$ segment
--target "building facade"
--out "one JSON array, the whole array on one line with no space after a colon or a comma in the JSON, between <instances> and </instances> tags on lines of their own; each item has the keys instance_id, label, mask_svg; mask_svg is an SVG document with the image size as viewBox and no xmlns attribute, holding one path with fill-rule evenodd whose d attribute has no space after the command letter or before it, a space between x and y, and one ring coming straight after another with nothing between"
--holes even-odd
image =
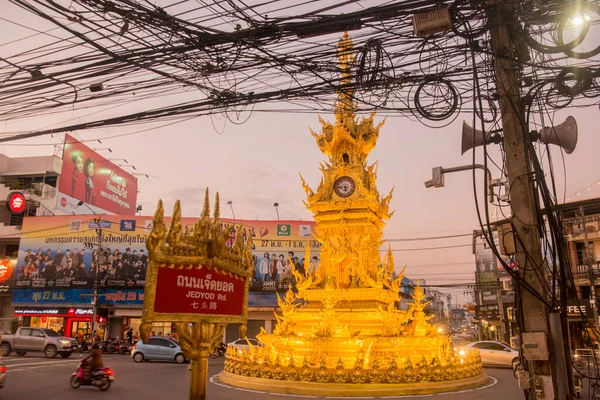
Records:
<instances>
[{"instance_id":1,"label":"building facade","mask_svg":"<svg viewBox=\"0 0 600 400\"><path fill-rule=\"evenodd\" d=\"M569 324L571 348L592 347L600 339L595 335L599 324L597 302L600 285L600 199L596 198L587 200L563 204L559 206L563 216L564 237L568 247L571 270L578 298L567 299L567 313Z\"/></svg>"},{"instance_id":2,"label":"building facade","mask_svg":"<svg viewBox=\"0 0 600 400\"><path fill-rule=\"evenodd\" d=\"M57 185L63 160L56 156L22 157L9 157L0 153L0 257L6 260L11 260L10 270L16 268L14 261L18 253L22 230L23 218L34 216L54 215L58 196ZM13 286L10 271L5 271L6 275L0 283L0 332L10 332L18 317L12 304ZM25 209L23 213L12 213L7 204L9 193L21 192L25 199Z\"/></svg>"},{"instance_id":3,"label":"building facade","mask_svg":"<svg viewBox=\"0 0 600 400\"><path fill-rule=\"evenodd\" d=\"M477 323L479 340L497 340L510 343L510 339L515 333L514 323L509 317L509 310L514 306L514 294L509 274L500 266L500 262L490 247L482 231L476 229L473 233L473 244L472 248L476 263L475 279L476 283L474 290L476 306L474 323ZM498 235L494 231L494 242L498 244Z\"/></svg>"}]
</instances>

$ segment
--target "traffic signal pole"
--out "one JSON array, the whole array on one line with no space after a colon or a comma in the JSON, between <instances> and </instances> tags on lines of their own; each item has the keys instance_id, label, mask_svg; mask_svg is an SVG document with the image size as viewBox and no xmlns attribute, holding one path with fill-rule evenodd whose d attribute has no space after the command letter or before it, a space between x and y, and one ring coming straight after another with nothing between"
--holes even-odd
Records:
<instances>
[{"instance_id":1,"label":"traffic signal pole","mask_svg":"<svg viewBox=\"0 0 600 400\"><path fill-rule=\"evenodd\" d=\"M547 299L544 284L545 280L543 270L545 265L542 253L536 201L528 152L529 135L525 120L525 108L521 96L518 76L521 67L518 62L514 36L519 24L516 18L516 9L508 1L496 0L492 5L490 20L490 30L492 46L495 62L496 86L498 93L504 139L505 159L510 190L510 202L512 214L512 226L516 244L516 254L520 279L522 299L519 310L524 324L521 343L527 363L528 379L520 385L529 389L530 399L568 399L570 395L566 359L555 353L551 359L547 351L534 351L552 348L548 317L550 310L546 303L534 295L532 291Z\"/></svg>"}]
</instances>

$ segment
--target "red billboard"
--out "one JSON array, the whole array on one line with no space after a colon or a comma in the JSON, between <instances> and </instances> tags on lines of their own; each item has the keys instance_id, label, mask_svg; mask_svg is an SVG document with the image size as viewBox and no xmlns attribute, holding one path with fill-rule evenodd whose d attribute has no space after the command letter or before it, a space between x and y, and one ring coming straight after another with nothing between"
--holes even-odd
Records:
<instances>
[{"instance_id":1,"label":"red billboard","mask_svg":"<svg viewBox=\"0 0 600 400\"><path fill-rule=\"evenodd\" d=\"M244 294L244 288L245 284L242 278L204 266L193 265L181 267L177 264L174 268L164 267L158 268L154 311L158 313L193 314L226 315L241 316L243 312Z\"/></svg>"},{"instance_id":2,"label":"red billboard","mask_svg":"<svg viewBox=\"0 0 600 400\"><path fill-rule=\"evenodd\" d=\"M134 215L136 210L137 190L138 183L136 178L71 136L66 134L65 140L61 173L59 185L59 195L57 201L57 209L68 213L83 214L91 212L87 207L81 207L77 204L82 200L97 213L109 213L121 215Z\"/></svg>"}]
</instances>

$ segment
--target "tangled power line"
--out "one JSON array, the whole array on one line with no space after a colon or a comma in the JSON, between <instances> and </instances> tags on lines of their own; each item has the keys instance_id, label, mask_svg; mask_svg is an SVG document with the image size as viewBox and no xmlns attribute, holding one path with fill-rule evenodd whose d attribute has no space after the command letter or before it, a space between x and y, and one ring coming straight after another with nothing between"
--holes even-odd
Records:
<instances>
[{"instance_id":1,"label":"tangled power line","mask_svg":"<svg viewBox=\"0 0 600 400\"><path fill-rule=\"evenodd\" d=\"M241 0L185 0L165 3L162 7L140 0L9 0L16 5L60 28L50 43L0 59L0 118L11 123L64 112L72 108L94 111L159 97L163 105L137 112L122 112L111 118L61 125L33 132L7 132L0 141L106 126L128 125L160 120L179 120L201 115L222 114L234 123L243 123L265 103L270 103L269 111L304 112L329 112L339 90L355 94L360 113L376 110L381 114L406 116L433 127L446 126L462 112L474 112L492 128L498 121L498 94L494 84L494 65L489 34L490 17L496 11L492 3L463 0L446 1L420 0L367 2L351 1L329 4L307 0L300 2L264 0L249 4ZM515 35L524 38L518 57L519 72L530 112L598 103L600 92L600 66L597 59L600 47L589 48L590 33L600 20L599 5L578 1L516 1L520 25L512 27ZM452 19L451 31L424 37L414 35L413 18L416 13L447 7ZM342 31L351 31L355 52L352 84L341 83L335 45ZM479 93L474 97L473 69L477 70Z\"/></svg>"}]
</instances>

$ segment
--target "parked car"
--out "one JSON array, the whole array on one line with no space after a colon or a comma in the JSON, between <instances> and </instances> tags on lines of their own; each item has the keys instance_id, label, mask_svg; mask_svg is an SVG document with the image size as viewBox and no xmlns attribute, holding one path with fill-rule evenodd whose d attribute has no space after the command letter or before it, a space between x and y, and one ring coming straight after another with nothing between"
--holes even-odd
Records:
<instances>
[{"instance_id":1,"label":"parked car","mask_svg":"<svg viewBox=\"0 0 600 400\"><path fill-rule=\"evenodd\" d=\"M140 340L131 348L131 353L132 357L135 362L150 361L174 361L180 364L185 362L186 359L180 346L175 340L163 337L150 337L147 344Z\"/></svg>"},{"instance_id":2,"label":"parked car","mask_svg":"<svg viewBox=\"0 0 600 400\"><path fill-rule=\"evenodd\" d=\"M575 350L572 357L577 358L584 360L593 362L593 360L595 360L600 361L600 351L598 350L586 348L580 348Z\"/></svg>"},{"instance_id":3,"label":"parked car","mask_svg":"<svg viewBox=\"0 0 600 400\"><path fill-rule=\"evenodd\" d=\"M519 361L519 353L507 344L495 341L479 341L467 345L467 348L474 348L479 349L483 365L488 366L501 366L510 367L514 370Z\"/></svg>"},{"instance_id":4,"label":"parked car","mask_svg":"<svg viewBox=\"0 0 600 400\"><path fill-rule=\"evenodd\" d=\"M451 342L454 349L454 351L458 351L463 348L467 346L471 343L471 341L465 338L461 337L453 337L455 336L451 337Z\"/></svg>"},{"instance_id":5,"label":"parked car","mask_svg":"<svg viewBox=\"0 0 600 400\"><path fill-rule=\"evenodd\" d=\"M600 351L592 349L586 348L578 348L573 353L573 360L576 368L581 369L586 368L590 366L594 366L600 364ZM590 375L592 371L595 372L595 368L588 370L586 375Z\"/></svg>"},{"instance_id":6,"label":"parked car","mask_svg":"<svg viewBox=\"0 0 600 400\"><path fill-rule=\"evenodd\" d=\"M49 358L54 358L59 354L64 358L68 358L77 347L77 340L68 338L59 334L53 330L45 328L30 328L24 327L18 329L14 335L6 334L2 335L0 347L2 351L2 356L8 356L14 350L18 356L22 356L29 352L44 352L45 356Z\"/></svg>"},{"instance_id":7,"label":"parked car","mask_svg":"<svg viewBox=\"0 0 600 400\"><path fill-rule=\"evenodd\" d=\"M246 349L246 350L250 348L250 346L248 342L254 347L260 346L264 348L264 344L263 344L256 339L250 338L248 339L244 338L240 338L232 342L228 343L228 347L231 347L237 349Z\"/></svg>"}]
</instances>

